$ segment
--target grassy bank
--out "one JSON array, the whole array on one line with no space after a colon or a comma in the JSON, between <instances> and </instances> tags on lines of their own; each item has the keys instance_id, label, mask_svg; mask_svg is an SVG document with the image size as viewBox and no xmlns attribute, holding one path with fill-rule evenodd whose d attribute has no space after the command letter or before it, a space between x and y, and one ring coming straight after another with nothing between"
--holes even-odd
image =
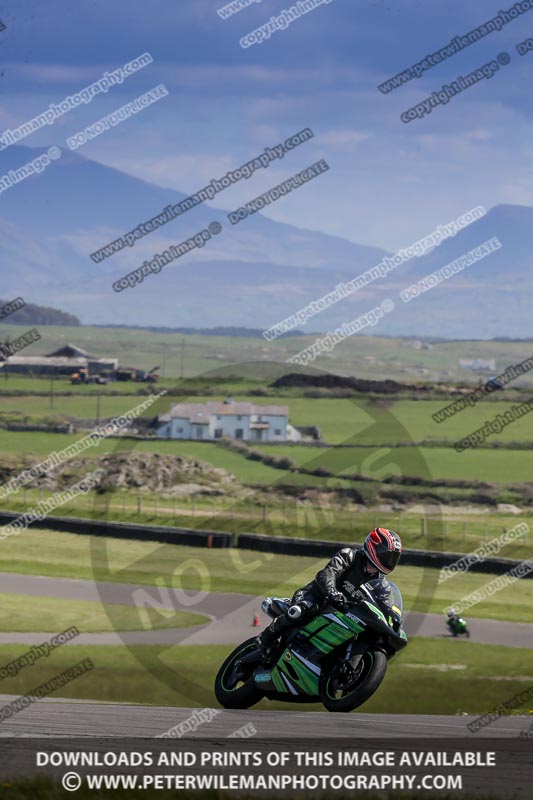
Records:
<instances>
[{"instance_id":1,"label":"grassy bank","mask_svg":"<svg viewBox=\"0 0 533 800\"><path fill-rule=\"evenodd\" d=\"M361 542L370 529L379 525L394 529L401 535L406 548L444 550L455 552L468 552L521 522L533 527L533 516L531 512L517 516L500 512L496 514L464 514L459 507L439 509L438 505L415 504L410 511L393 511L390 506L380 510L349 506L338 506L325 499L318 502L272 496L240 498L217 496L193 496L171 497L151 492L116 491L102 499L91 493L57 507L57 515L136 524L158 525L190 529L261 534L272 536L352 542ZM29 490L12 496L0 505L1 510L22 514L55 494L51 491ZM501 555L512 558L523 558L533 555L533 545L525 535L502 548Z\"/></svg>"},{"instance_id":2,"label":"grassy bank","mask_svg":"<svg viewBox=\"0 0 533 800\"><path fill-rule=\"evenodd\" d=\"M113 604L113 625L110 620L103 605L99 602L84 601L32 595L1 593L0 598L0 631L5 632L57 632L75 626L82 633L142 630L136 609L127 605ZM187 612L178 611L173 613L170 619L164 615L157 615L152 628L185 627L206 623L209 619L204 615Z\"/></svg>"},{"instance_id":3,"label":"grassy bank","mask_svg":"<svg viewBox=\"0 0 533 800\"><path fill-rule=\"evenodd\" d=\"M158 585L163 580L165 585L192 591L235 592L257 596L263 594L291 595L294 590L312 579L325 560L230 549L213 549L90 537L44 530L30 530L21 535L5 538L0 549L0 571L148 585ZM394 579L401 589L406 609L442 614L445 608L493 580L495 576L473 573L459 574L438 585L439 570L400 566L394 572ZM465 616L530 622L533 599L533 580L524 579L505 588L474 606Z\"/></svg>"},{"instance_id":4,"label":"grassy bank","mask_svg":"<svg viewBox=\"0 0 533 800\"><path fill-rule=\"evenodd\" d=\"M89 656L96 667L55 692L53 697L59 697L182 707L204 706L218 707L212 690L215 674L233 645L159 647L155 646L120 647L116 646L87 647L70 645L53 652L47 659L42 659L32 667L23 669L15 678L7 678L0 682L0 692L11 695L21 695L50 679L66 668ZM533 663L533 650L486 645L465 642L415 638L401 654L389 663L386 676L378 691L361 709L366 713L430 714L485 713L532 684L529 666ZM4 664L22 654L26 648L20 646L0 645L0 663ZM263 700L256 708L264 710L295 709L291 704ZM321 711L323 707L316 704L299 704L297 710ZM524 713L533 708L531 700L517 710Z\"/></svg>"}]
</instances>

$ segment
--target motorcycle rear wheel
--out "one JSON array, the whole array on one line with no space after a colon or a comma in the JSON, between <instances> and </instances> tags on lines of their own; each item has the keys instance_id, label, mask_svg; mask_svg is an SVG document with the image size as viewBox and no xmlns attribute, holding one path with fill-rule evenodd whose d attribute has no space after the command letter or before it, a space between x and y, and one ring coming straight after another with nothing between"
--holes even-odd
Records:
<instances>
[{"instance_id":1,"label":"motorcycle rear wheel","mask_svg":"<svg viewBox=\"0 0 533 800\"><path fill-rule=\"evenodd\" d=\"M230 653L218 671L215 681L214 689L216 698L222 707L230 709L245 709L254 705L262 699L263 694L256 686L253 679L253 671L258 664L244 665L240 668L236 667L236 662L243 656L248 654L257 647L255 638L251 638L242 643Z\"/></svg>"},{"instance_id":2,"label":"motorcycle rear wheel","mask_svg":"<svg viewBox=\"0 0 533 800\"><path fill-rule=\"evenodd\" d=\"M333 712L349 712L363 704L377 690L385 675L387 667L387 658L382 651L367 650L363 655L359 663L354 682L350 685L343 687L340 672L343 662L336 662L331 669L321 674L319 686L320 699L327 710Z\"/></svg>"}]
</instances>

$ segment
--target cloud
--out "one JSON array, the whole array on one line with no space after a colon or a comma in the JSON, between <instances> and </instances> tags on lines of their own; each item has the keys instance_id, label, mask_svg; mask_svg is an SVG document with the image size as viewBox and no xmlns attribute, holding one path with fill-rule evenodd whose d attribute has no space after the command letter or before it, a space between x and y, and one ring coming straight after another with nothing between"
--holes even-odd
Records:
<instances>
[{"instance_id":1,"label":"cloud","mask_svg":"<svg viewBox=\"0 0 533 800\"><path fill-rule=\"evenodd\" d=\"M519 179L510 183L504 183L501 187L501 202L506 203L530 206L533 206L533 190L527 180L520 181Z\"/></svg>"},{"instance_id":2,"label":"cloud","mask_svg":"<svg viewBox=\"0 0 533 800\"><path fill-rule=\"evenodd\" d=\"M141 159L137 152L126 156L117 155L114 159L105 161L108 165L149 182L162 187L174 189L183 192L194 192L200 189L214 178L220 178L236 166L233 159L228 155L212 156L201 154L192 154L170 155L162 157L148 155Z\"/></svg>"},{"instance_id":3,"label":"cloud","mask_svg":"<svg viewBox=\"0 0 533 800\"><path fill-rule=\"evenodd\" d=\"M323 144L340 147L352 145L356 145L371 138L371 134L349 129L337 129L324 132L317 136L316 144L321 145Z\"/></svg>"},{"instance_id":4,"label":"cloud","mask_svg":"<svg viewBox=\"0 0 533 800\"><path fill-rule=\"evenodd\" d=\"M494 139L494 133L484 128L478 128L469 130L461 130L460 133L436 133L419 135L415 137L416 142L426 148L446 148L448 152L456 151L462 153L481 143L488 142Z\"/></svg>"}]
</instances>

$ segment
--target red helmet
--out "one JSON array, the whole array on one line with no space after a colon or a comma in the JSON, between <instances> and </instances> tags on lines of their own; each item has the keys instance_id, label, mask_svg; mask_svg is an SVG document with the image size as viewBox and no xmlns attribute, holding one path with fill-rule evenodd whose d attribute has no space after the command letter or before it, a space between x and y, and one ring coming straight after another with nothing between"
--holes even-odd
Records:
<instances>
[{"instance_id":1,"label":"red helmet","mask_svg":"<svg viewBox=\"0 0 533 800\"><path fill-rule=\"evenodd\" d=\"M400 558L402 550L402 545L400 536L393 531L385 528L375 528L366 538L363 547L365 554L372 564L382 573L388 574L395 568Z\"/></svg>"}]
</instances>

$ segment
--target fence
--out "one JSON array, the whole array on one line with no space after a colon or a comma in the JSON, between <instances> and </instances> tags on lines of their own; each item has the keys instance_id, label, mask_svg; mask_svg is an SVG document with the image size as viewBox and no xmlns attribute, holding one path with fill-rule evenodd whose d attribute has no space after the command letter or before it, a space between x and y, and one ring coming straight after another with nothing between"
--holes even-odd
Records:
<instances>
[{"instance_id":1,"label":"fence","mask_svg":"<svg viewBox=\"0 0 533 800\"><path fill-rule=\"evenodd\" d=\"M149 526L75 518L48 516L45 522L37 522L33 527L38 528L44 524L50 530L97 536L148 541L154 541L170 544L220 548L234 548L276 553L287 555L298 555L318 558L323 557L329 558L339 549L347 545L346 541L311 540L243 533L237 533L156 526ZM458 553L411 549L407 548L402 555L402 566L425 566L440 568L453 564L462 555ZM487 558L470 566L471 571L502 575L521 562L515 560L500 558ZM10 512L0 512L0 524L10 524L18 515ZM523 577L533 579L533 571Z\"/></svg>"},{"instance_id":2,"label":"fence","mask_svg":"<svg viewBox=\"0 0 533 800\"><path fill-rule=\"evenodd\" d=\"M399 533L407 546L429 548L437 550L473 549L485 541L496 537L517 522L511 515L493 518L495 523L489 524L486 516L481 520L459 520L449 516L444 518L436 505L434 514L430 513L430 507L420 507L418 511L376 510L359 507L353 508L331 505L324 501L318 504L297 497L269 502L259 502L254 498L197 495L177 496L162 496L155 493L134 494L130 491L116 491L100 496L92 492L65 506L61 514L79 517L87 515L134 524L138 522L150 525L168 524L181 529L211 529L222 532L230 528L237 532L250 532L311 539L340 538L349 541L360 539L374 527L380 526L394 529ZM5 510L20 513L43 499L53 496L53 492L46 490L25 489L1 502ZM527 534L517 545L525 550L529 544ZM99 513L98 505L101 501L104 507Z\"/></svg>"}]
</instances>

